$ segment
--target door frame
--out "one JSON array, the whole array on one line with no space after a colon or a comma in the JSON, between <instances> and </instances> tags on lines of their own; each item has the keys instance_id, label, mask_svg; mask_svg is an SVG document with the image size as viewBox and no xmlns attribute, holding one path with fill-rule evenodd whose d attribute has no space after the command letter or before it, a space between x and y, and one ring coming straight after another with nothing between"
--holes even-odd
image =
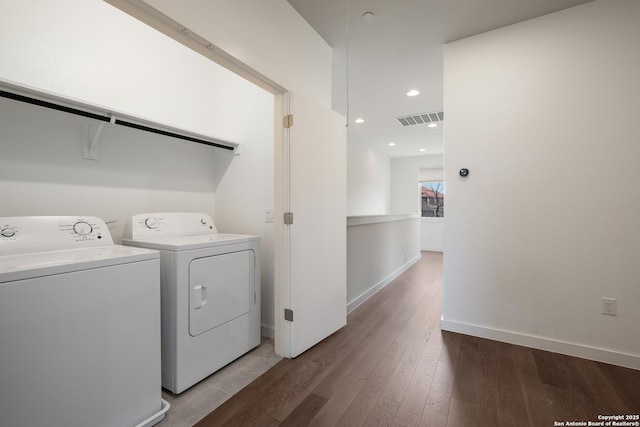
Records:
<instances>
[{"instance_id":1,"label":"door frame","mask_svg":"<svg viewBox=\"0 0 640 427\"><path fill-rule=\"evenodd\" d=\"M287 151L285 147L285 135L283 123L285 114L285 92L274 95L274 230L274 342L274 353L284 357L290 357L290 349L287 345L287 338L290 334L290 324L284 321L283 311L288 302L289 278L288 274L290 258L288 252L288 230L284 223L284 212L289 203L286 187L286 181L288 177L288 164Z\"/></svg>"},{"instance_id":2,"label":"door frame","mask_svg":"<svg viewBox=\"0 0 640 427\"><path fill-rule=\"evenodd\" d=\"M289 277L286 273L289 266L288 245L288 232L284 224L283 217L285 210L289 203L285 185L288 174L285 144L285 135L283 125L283 119L285 115L285 100L288 90L259 72L218 47L201 38L195 37L188 32L181 32L182 25L148 5L142 0L105 0L105 1L142 22L172 38L183 45L206 57L221 66L262 88L274 96L273 116L274 120L274 275L274 347L277 354L289 358L285 350L287 338L290 334L290 324L284 320L283 310L289 299Z\"/></svg>"}]
</instances>

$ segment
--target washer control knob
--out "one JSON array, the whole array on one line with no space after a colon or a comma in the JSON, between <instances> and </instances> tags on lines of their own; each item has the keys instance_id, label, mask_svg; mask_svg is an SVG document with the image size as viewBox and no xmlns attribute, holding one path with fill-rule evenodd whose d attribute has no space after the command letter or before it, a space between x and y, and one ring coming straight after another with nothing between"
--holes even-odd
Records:
<instances>
[{"instance_id":1,"label":"washer control knob","mask_svg":"<svg viewBox=\"0 0 640 427\"><path fill-rule=\"evenodd\" d=\"M75 223L73 227L73 231L77 234L83 236L90 234L93 230L91 225L89 223L82 221L78 221L80 222Z\"/></svg>"},{"instance_id":2,"label":"washer control knob","mask_svg":"<svg viewBox=\"0 0 640 427\"><path fill-rule=\"evenodd\" d=\"M201 224L206 225L206 220L203 218L200 220Z\"/></svg>"},{"instance_id":3,"label":"washer control knob","mask_svg":"<svg viewBox=\"0 0 640 427\"><path fill-rule=\"evenodd\" d=\"M158 227L159 223L157 219L152 217L150 217L145 219L145 226L150 229L155 229Z\"/></svg>"},{"instance_id":4,"label":"washer control knob","mask_svg":"<svg viewBox=\"0 0 640 427\"><path fill-rule=\"evenodd\" d=\"M0 235L2 235L4 237L12 237L16 234L16 230L15 229L10 227L7 227L0 230Z\"/></svg>"}]
</instances>

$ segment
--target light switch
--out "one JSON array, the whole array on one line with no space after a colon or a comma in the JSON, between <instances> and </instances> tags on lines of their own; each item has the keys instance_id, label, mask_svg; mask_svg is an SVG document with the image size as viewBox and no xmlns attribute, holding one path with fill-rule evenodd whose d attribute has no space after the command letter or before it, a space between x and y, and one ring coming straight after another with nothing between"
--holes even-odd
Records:
<instances>
[{"instance_id":1,"label":"light switch","mask_svg":"<svg viewBox=\"0 0 640 427\"><path fill-rule=\"evenodd\" d=\"M265 222L269 223L273 223L274 221L274 214L273 209L266 209L265 212Z\"/></svg>"}]
</instances>

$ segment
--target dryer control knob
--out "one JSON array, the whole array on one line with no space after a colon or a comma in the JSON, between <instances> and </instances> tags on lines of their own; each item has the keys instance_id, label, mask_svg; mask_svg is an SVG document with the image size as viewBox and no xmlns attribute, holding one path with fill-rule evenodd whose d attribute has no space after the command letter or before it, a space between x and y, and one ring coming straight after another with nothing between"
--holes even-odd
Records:
<instances>
[{"instance_id":1,"label":"dryer control knob","mask_svg":"<svg viewBox=\"0 0 640 427\"><path fill-rule=\"evenodd\" d=\"M91 225L89 223L82 221L78 221L80 222L75 223L73 227L73 231L77 234L82 236L90 234L93 230Z\"/></svg>"},{"instance_id":2,"label":"dryer control knob","mask_svg":"<svg viewBox=\"0 0 640 427\"><path fill-rule=\"evenodd\" d=\"M5 227L7 228L3 228L0 232L0 236L1 235L4 237L13 237L16 233L15 229L14 229L10 227Z\"/></svg>"},{"instance_id":3,"label":"dryer control knob","mask_svg":"<svg viewBox=\"0 0 640 427\"><path fill-rule=\"evenodd\" d=\"M159 223L157 219L152 217L148 217L150 218L145 219L145 226L150 229L155 229L158 227Z\"/></svg>"}]
</instances>

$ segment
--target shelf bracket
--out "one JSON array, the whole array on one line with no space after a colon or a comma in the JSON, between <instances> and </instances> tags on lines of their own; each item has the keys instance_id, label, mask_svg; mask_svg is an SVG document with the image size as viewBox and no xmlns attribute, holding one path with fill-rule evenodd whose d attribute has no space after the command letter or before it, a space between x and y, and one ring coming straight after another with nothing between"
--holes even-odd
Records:
<instances>
[{"instance_id":1,"label":"shelf bracket","mask_svg":"<svg viewBox=\"0 0 640 427\"><path fill-rule=\"evenodd\" d=\"M90 160L100 160L99 140L103 131L106 122L101 121L96 124L93 122L89 124L89 134L88 138L84 147L84 153L83 158ZM111 115L109 122L111 124L115 123L115 117Z\"/></svg>"}]
</instances>

